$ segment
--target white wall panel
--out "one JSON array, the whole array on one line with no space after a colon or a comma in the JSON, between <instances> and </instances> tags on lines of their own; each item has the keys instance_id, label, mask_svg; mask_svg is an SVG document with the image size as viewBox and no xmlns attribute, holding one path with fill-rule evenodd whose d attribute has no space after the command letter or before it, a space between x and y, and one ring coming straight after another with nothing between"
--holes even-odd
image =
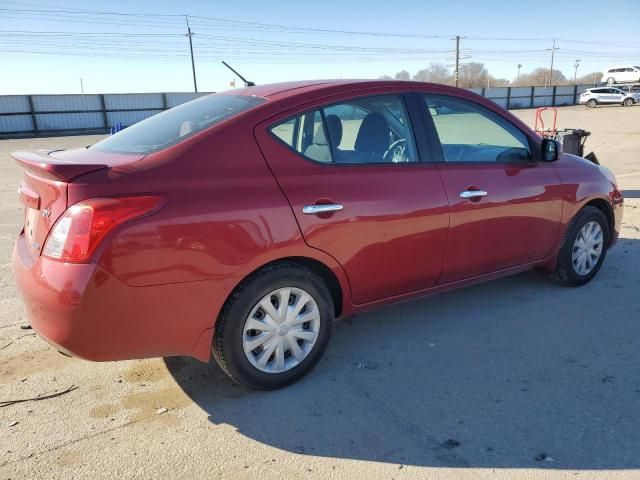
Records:
<instances>
[{"instance_id":1,"label":"white wall panel","mask_svg":"<svg viewBox=\"0 0 640 480\"><path fill-rule=\"evenodd\" d=\"M99 95L34 95L32 98L35 112L42 111L47 111L51 112L64 111L89 110L98 110L102 109Z\"/></svg>"}]
</instances>

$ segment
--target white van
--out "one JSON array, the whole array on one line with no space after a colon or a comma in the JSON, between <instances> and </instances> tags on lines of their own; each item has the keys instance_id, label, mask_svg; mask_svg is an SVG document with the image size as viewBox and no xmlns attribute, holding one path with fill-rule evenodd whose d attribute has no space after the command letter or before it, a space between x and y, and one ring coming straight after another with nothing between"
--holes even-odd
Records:
<instances>
[{"instance_id":1,"label":"white van","mask_svg":"<svg viewBox=\"0 0 640 480\"><path fill-rule=\"evenodd\" d=\"M601 82L610 85L617 83L631 83L640 82L640 66L625 65L627 66L620 66L610 67L605 70L602 77Z\"/></svg>"}]
</instances>

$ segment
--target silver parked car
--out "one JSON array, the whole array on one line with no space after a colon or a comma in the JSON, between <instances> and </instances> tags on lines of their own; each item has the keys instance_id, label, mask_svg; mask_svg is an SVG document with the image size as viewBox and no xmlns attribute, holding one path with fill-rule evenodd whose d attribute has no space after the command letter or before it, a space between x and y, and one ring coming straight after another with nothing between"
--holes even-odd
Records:
<instances>
[{"instance_id":1,"label":"silver parked car","mask_svg":"<svg viewBox=\"0 0 640 480\"><path fill-rule=\"evenodd\" d=\"M591 108L595 107L599 104L620 104L626 106L630 106L636 103L640 102L640 92L634 91L624 91L618 88L610 87L602 87L598 88L593 88L585 90L580 96L579 103Z\"/></svg>"}]
</instances>

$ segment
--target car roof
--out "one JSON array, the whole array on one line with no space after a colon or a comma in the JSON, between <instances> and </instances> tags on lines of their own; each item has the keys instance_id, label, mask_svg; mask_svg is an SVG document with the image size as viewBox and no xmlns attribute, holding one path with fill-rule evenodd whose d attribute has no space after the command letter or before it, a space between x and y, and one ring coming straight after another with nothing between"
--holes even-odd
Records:
<instances>
[{"instance_id":1,"label":"car roof","mask_svg":"<svg viewBox=\"0 0 640 480\"><path fill-rule=\"evenodd\" d=\"M336 87L353 87L356 89L360 89L380 87L404 87L408 90L418 84L429 85L423 82L392 80L360 79L335 79L331 80L315 80L284 82L271 84L259 85L229 90L221 93L236 95L250 95L269 99L276 100L301 94L314 93L318 93L324 90L335 90ZM445 85L437 85L441 88ZM448 87L453 90L455 87Z\"/></svg>"}]
</instances>

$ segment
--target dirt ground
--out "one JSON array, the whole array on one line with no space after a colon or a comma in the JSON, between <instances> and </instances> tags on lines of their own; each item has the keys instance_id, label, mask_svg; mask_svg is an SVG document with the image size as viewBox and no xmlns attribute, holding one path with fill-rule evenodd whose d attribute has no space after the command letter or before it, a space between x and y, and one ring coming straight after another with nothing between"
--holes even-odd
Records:
<instances>
[{"instance_id":1,"label":"dirt ground","mask_svg":"<svg viewBox=\"0 0 640 480\"><path fill-rule=\"evenodd\" d=\"M100 137L67 137L0 141L0 402L59 392L73 385L79 388L57 398L0 407L0 479L141 478L287 478L440 479L463 478L541 479L556 478L640 478L640 113L640 108L602 107L590 111L580 106L559 109L560 127L582 127L594 132L587 145L616 173L627 200L620 243L610 251L597 279L582 288L558 288L537 273L528 273L441 295L394 306L338 323L326 356L308 377L287 389L262 394L233 385L218 369L183 357L97 364L62 356L29 330L23 330L24 312L10 273L11 250L23 218L16 194L22 173L7 155L12 150L85 146ZM515 112L531 126L535 115L531 109Z\"/></svg>"}]
</instances>

